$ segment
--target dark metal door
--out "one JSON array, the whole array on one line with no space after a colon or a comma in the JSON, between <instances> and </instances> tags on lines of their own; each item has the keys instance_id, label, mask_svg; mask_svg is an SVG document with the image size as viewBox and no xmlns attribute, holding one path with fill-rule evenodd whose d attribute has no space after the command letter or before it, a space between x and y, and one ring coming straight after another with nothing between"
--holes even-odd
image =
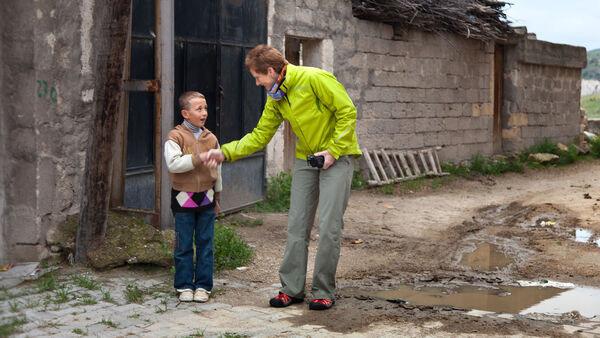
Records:
<instances>
[{"instance_id":1,"label":"dark metal door","mask_svg":"<svg viewBox=\"0 0 600 338\"><path fill-rule=\"evenodd\" d=\"M199 91L206 96L209 114L206 127L216 134L221 144L240 138L256 126L264 105L265 95L263 87L257 87L251 75L245 70L244 59L248 52L256 45L266 42L267 24L267 0L176 0L175 5L175 105L174 125L181 123L182 119L177 101L180 94L189 90ZM222 195L222 211L234 210L261 200L264 194L264 183L265 161L264 150L233 163L224 163L222 170L224 189Z\"/></svg>"}]
</instances>

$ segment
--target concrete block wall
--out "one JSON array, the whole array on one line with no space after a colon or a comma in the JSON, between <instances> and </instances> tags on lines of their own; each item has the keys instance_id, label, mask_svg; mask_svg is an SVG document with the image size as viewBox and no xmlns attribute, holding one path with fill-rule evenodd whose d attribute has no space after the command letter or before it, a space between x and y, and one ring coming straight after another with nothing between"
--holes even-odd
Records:
<instances>
[{"instance_id":1,"label":"concrete block wall","mask_svg":"<svg viewBox=\"0 0 600 338\"><path fill-rule=\"evenodd\" d=\"M37 260L47 255L45 236L47 229L79 209L81 186L93 96L93 34L94 0L71 1L28 1L10 0L4 6L1 16L2 27L1 82L2 121L0 132L2 162L0 172L2 187L0 195L0 238L5 250L1 252L0 261L20 261Z\"/></svg>"},{"instance_id":2,"label":"concrete block wall","mask_svg":"<svg viewBox=\"0 0 600 338\"><path fill-rule=\"evenodd\" d=\"M527 39L523 38L514 45L505 47L505 63L504 96L502 115L502 142L504 151L518 151L540 143L546 138L569 145L579 140L580 128L580 112L581 70L586 64L586 48Z\"/></svg>"},{"instance_id":3,"label":"concrete block wall","mask_svg":"<svg viewBox=\"0 0 600 338\"><path fill-rule=\"evenodd\" d=\"M442 159L457 159L470 158L474 153L493 154L493 96L490 89L493 82L493 44L489 45L450 34L437 35L415 30L395 33L391 25L370 21L360 20L352 16L350 0L325 1L307 0L287 1L279 0L270 2L269 15L269 43L280 50L284 49L286 36L310 40L331 41L333 45L331 58L333 66L332 72L346 88L358 111L357 133L360 145L368 149L387 148L410 149L441 145L445 146L440 155ZM278 173L281 169L280 154L282 133L277 133L268 149L268 174ZM311 65L326 69L324 65Z\"/></svg>"}]
</instances>

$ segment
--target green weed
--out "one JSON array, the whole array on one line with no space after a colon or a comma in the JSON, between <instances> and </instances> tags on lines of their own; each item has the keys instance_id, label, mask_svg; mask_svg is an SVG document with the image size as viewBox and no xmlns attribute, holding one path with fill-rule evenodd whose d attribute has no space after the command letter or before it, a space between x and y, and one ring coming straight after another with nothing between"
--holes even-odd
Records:
<instances>
[{"instance_id":1,"label":"green weed","mask_svg":"<svg viewBox=\"0 0 600 338\"><path fill-rule=\"evenodd\" d=\"M232 217L227 218L231 225L236 226L254 227L259 226L263 224L263 219L261 218L252 219L244 218L240 218L232 216Z\"/></svg>"},{"instance_id":2,"label":"green weed","mask_svg":"<svg viewBox=\"0 0 600 338\"><path fill-rule=\"evenodd\" d=\"M74 304L75 306L82 305L90 305L97 304L98 302L93 296L88 293L85 293L81 295L81 299L76 303Z\"/></svg>"},{"instance_id":3,"label":"green weed","mask_svg":"<svg viewBox=\"0 0 600 338\"><path fill-rule=\"evenodd\" d=\"M118 328L118 323L115 323L110 320L102 319L102 321L98 323L114 328Z\"/></svg>"},{"instance_id":4,"label":"green weed","mask_svg":"<svg viewBox=\"0 0 600 338\"><path fill-rule=\"evenodd\" d=\"M48 291L54 291L56 288L56 278L55 273L51 272L45 275L44 275L36 280L36 285L40 293Z\"/></svg>"},{"instance_id":5,"label":"green weed","mask_svg":"<svg viewBox=\"0 0 600 338\"><path fill-rule=\"evenodd\" d=\"M589 141L591 147L590 150L590 155L596 158L600 158L600 137Z\"/></svg>"},{"instance_id":6,"label":"green weed","mask_svg":"<svg viewBox=\"0 0 600 338\"><path fill-rule=\"evenodd\" d=\"M125 297L129 303L142 303L144 299L145 293L145 292L136 285L134 284L128 283L126 287L125 293Z\"/></svg>"},{"instance_id":7,"label":"green weed","mask_svg":"<svg viewBox=\"0 0 600 338\"><path fill-rule=\"evenodd\" d=\"M267 182L266 189L265 200L258 203L251 208L252 210L260 212L287 212L289 209L290 196L291 190L292 176L290 172L281 172L280 174L269 178Z\"/></svg>"},{"instance_id":8,"label":"green weed","mask_svg":"<svg viewBox=\"0 0 600 338\"><path fill-rule=\"evenodd\" d=\"M74 284L81 287L91 290L96 290L100 289L100 286L98 281L88 274L81 274L83 275L76 276L72 279Z\"/></svg>"},{"instance_id":9,"label":"green weed","mask_svg":"<svg viewBox=\"0 0 600 338\"><path fill-rule=\"evenodd\" d=\"M365 188L366 186L366 181L365 179L359 170L354 170L351 185L351 189L354 190L360 190Z\"/></svg>"},{"instance_id":10,"label":"green weed","mask_svg":"<svg viewBox=\"0 0 600 338\"><path fill-rule=\"evenodd\" d=\"M115 301L110 292L111 291L105 290L103 290L102 293L102 300L106 302L113 303L115 303Z\"/></svg>"},{"instance_id":11,"label":"green weed","mask_svg":"<svg viewBox=\"0 0 600 338\"><path fill-rule=\"evenodd\" d=\"M253 254L252 249L238 236L233 228L225 226L219 223L216 223L214 233L214 269L219 270L238 267L244 265L249 261Z\"/></svg>"},{"instance_id":12,"label":"green weed","mask_svg":"<svg viewBox=\"0 0 600 338\"><path fill-rule=\"evenodd\" d=\"M71 287L69 286L63 286L56 289L55 294L54 301L53 299L54 304L60 304L65 303L71 300L69 296L70 290L71 292Z\"/></svg>"},{"instance_id":13,"label":"green weed","mask_svg":"<svg viewBox=\"0 0 600 338\"><path fill-rule=\"evenodd\" d=\"M82 335L86 334L83 330L79 328L76 328L71 331L76 334Z\"/></svg>"},{"instance_id":14,"label":"green weed","mask_svg":"<svg viewBox=\"0 0 600 338\"><path fill-rule=\"evenodd\" d=\"M394 193L394 184L388 184L384 185L377 187L377 191L383 194L390 195Z\"/></svg>"},{"instance_id":15,"label":"green weed","mask_svg":"<svg viewBox=\"0 0 600 338\"><path fill-rule=\"evenodd\" d=\"M19 312L19 309L21 304L20 302L15 300L16 301L10 301L8 302L9 308L10 311L14 313Z\"/></svg>"},{"instance_id":16,"label":"green weed","mask_svg":"<svg viewBox=\"0 0 600 338\"><path fill-rule=\"evenodd\" d=\"M14 317L10 318L5 318L2 320L5 321L8 319L8 321L0 325L0 337L6 337L14 335L22 332L22 326L28 322L27 317Z\"/></svg>"}]
</instances>

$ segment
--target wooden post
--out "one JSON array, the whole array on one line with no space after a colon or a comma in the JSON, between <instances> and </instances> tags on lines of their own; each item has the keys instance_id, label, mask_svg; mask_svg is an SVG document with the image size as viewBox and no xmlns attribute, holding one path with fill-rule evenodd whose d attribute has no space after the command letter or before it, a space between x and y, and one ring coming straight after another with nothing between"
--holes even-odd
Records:
<instances>
[{"instance_id":1,"label":"wooden post","mask_svg":"<svg viewBox=\"0 0 600 338\"><path fill-rule=\"evenodd\" d=\"M122 77L125 59L125 50L131 10L131 1L113 0L107 0L102 2L96 2L96 6L103 6L94 10L95 18L96 63L95 72L95 99L93 117L91 122L83 181L83 186L76 240L76 248L75 261L84 264L88 259L88 253L99 247L105 238L109 202L112 162L112 145L117 124L122 82Z\"/></svg>"}]
</instances>

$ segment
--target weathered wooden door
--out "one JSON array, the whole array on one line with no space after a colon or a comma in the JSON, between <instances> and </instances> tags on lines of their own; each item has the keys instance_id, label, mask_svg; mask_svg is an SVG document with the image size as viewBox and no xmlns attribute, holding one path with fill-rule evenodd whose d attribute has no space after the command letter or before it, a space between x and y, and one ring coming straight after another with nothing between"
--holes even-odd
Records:
<instances>
[{"instance_id":1,"label":"weathered wooden door","mask_svg":"<svg viewBox=\"0 0 600 338\"><path fill-rule=\"evenodd\" d=\"M148 221L158 225L161 221L161 214L171 212L159 199L168 196L161 181L162 143L161 126L165 118L172 120L172 126L183 122L176 99L185 91L192 90L202 92L207 100L209 114L206 127L216 134L221 144L240 138L256 126L264 105L265 95L263 88L255 86L254 80L245 69L244 58L255 45L266 42L267 0L177 0L172 5L174 14L169 23L175 27L173 36L161 36L162 41L174 43L174 69L161 69L162 72L174 72L174 93L169 97L161 96L158 68L164 55L157 52L157 32L159 27L168 17L160 13L159 1L133 0L128 63L124 75L126 91L122 105L124 116L120 125L120 149L115 150L115 154L123 154L115 159L111 207L143 215ZM233 163L224 163L222 172L224 185L221 207L223 211L234 210L261 200L264 194L265 155L262 151ZM175 108L172 117L161 117L161 106L170 99Z\"/></svg>"},{"instance_id":2,"label":"weathered wooden door","mask_svg":"<svg viewBox=\"0 0 600 338\"><path fill-rule=\"evenodd\" d=\"M263 87L257 87L253 78L245 69L244 58L250 50L257 45L266 42L266 32L267 5L266 0L177 0L175 4L175 92L174 99L187 90L199 91L206 96L209 114L206 127L216 134L221 144L240 138L256 126L264 105L265 95ZM224 163L222 170L224 187L221 207L224 211L236 209L256 202L263 199L265 163L264 150L244 159L231 163ZM182 122L181 113L176 108L174 125Z\"/></svg>"}]
</instances>

